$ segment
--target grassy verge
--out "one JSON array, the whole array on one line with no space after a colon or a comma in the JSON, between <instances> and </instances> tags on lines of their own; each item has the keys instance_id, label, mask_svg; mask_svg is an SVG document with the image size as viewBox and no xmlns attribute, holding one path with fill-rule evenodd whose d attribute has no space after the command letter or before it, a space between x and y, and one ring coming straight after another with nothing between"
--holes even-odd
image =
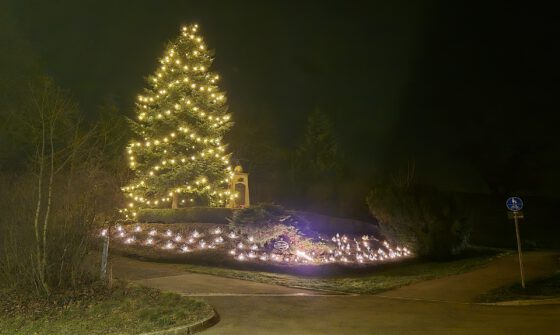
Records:
<instances>
[{"instance_id":1,"label":"grassy verge","mask_svg":"<svg viewBox=\"0 0 560 335\"><path fill-rule=\"evenodd\" d=\"M520 284L517 284L505 287L498 288L478 297L476 301L483 302L494 302L518 300L537 299L556 298L560 298L560 270L553 275L553 276L528 282L525 289L522 288Z\"/></svg>"},{"instance_id":2,"label":"grassy verge","mask_svg":"<svg viewBox=\"0 0 560 335\"><path fill-rule=\"evenodd\" d=\"M399 263L386 264L357 271L349 271L345 274L333 270L333 275L324 274L320 276L308 276L257 271L241 270L193 265L184 265L187 271L214 275L271 284L321 290L328 290L351 293L368 294L373 294L424 280L463 273L484 265L497 256L502 254L495 251L486 251L485 255L472 257L446 262L429 262L417 260L411 260Z\"/></svg>"},{"instance_id":3,"label":"grassy verge","mask_svg":"<svg viewBox=\"0 0 560 335\"><path fill-rule=\"evenodd\" d=\"M26 297L11 291L0 291L0 334L135 334L186 325L206 319L213 314L212 308L205 302L169 293L163 293L158 290L119 283L112 289L92 288L83 291L56 295L47 300L40 300L30 297Z\"/></svg>"}]
</instances>

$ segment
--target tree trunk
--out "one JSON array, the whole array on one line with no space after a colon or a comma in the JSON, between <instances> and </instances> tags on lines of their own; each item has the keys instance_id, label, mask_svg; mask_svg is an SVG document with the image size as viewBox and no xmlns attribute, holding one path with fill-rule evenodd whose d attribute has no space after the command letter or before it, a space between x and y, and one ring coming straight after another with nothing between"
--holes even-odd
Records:
<instances>
[{"instance_id":1,"label":"tree trunk","mask_svg":"<svg viewBox=\"0 0 560 335\"><path fill-rule=\"evenodd\" d=\"M36 247L36 272L38 276L39 281L42 287L44 287L44 279L41 264L42 264L41 247L41 241L39 235L39 219L41 211L42 197L42 191L43 171L44 167L45 143L45 128L44 123L43 114L41 114L42 124L42 131L41 152L38 158L39 166L38 187L37 191L38 195L34 223L34 228Z\"/></svg>"},{"instance_id":2,"label":"tree trunk","mask_svg":"<svg viewBox=\"0 0 560 335\"><path fill-rule=\"evenodd\" d=\"M53 140L54 134L54 121L52 121L50 125L50 137L49 135L50 143L50 171L48 188L47 201L44 217L43 229L42 236L42 259L41 264L42 282L43 288L48 295L50 292L46 280L47 256L47 239L48 225L51 206L52 200L52 194L54 174L54 145Z\"/></svg>"},{"instance_id":3,"label":"tree trunk","mask_svg":"<svg viewBox=\"0 0 560 335\"><path fill-rule=\"evenodd\" d=\"M177 193L173 193L172 202L172 209L177 209L178 207L178 195Z\"/></svg>"}]
</instances>

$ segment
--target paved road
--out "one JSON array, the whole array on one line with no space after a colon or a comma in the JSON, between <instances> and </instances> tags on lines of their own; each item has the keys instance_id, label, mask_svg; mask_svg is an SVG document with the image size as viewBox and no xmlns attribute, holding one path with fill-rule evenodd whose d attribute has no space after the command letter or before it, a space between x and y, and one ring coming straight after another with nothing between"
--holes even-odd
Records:
<instances>
[{"instance_id":1,"label":"paved road","mask_svg":"<svg viewBox=\"0 0 560 335\"><path fill-rule=\"evenodd\" d=\"M137 283L167 291L177 292L184 295L195 296L220 296L243 295L272 295L276 296L283 295L291 296L314 295L323 293L313 291L291 288L236 279L226 278L210 275L185 272L180 265L174 264L163 264L147 262L143 262L122 257L115 257L112 259L114 276L133 280Z\"/></svg>"},{"instance_id":2,"label":"paved road","mask_svg":"<svg viewBox=\"0 0 560 335\"><path fill-rule=\"evenodd\" d=\"M417 299L440 300L458 302L471 302L480 294L502 286L511 285L520 282L519 268L517 254L497 258L482 268L470 272L421 282L380 294L387 297L404 297ZM524 254L524 270L526 280L531 280L536 278L540 278L552 275L558 268L558 252L529 252Z\"/></svg>"},{"instance_id":3,"label":"paved road","mask_svg":"<svg viewBox=\"0 0 560 335\"><path fill-rule=\"evenodd\" d=\"M222 320L217 324L201 334L426 334L507 334L560 335L560 305L511 307L475 305L456 301L470 299L474 290L460 288L464 286L475 286L465 280L491 275L508 270L515 272L515 262L510 262L507 258L494 261L486 268L477 270L472 273L449 277L448 286L436 279L426 286L426 282L413 285L406 291L402 289L383 294L389 296L395 292L402 298L403 292L411 294L407 299L390 298L379 296L356 296L326 295L316 292L198 274L185 273L179 265L149 263L117 257L113 259L113 271L116 276L129 278L143 284L188 295L201 296L215 307ZM414 300L422 293L429 298L456 297L455 302L435 302ZM529 262L549 262L553 254L541 253L528 256Z\"/></svg>"},{"instance_id":4,"label":"paved road","mask_svg":"<svg viewBox=\"0 0 560 335\"><path fill-rule=\"evenodd\" d=\"M336 334L438 334L447 335L458 334L473 335L477 334L508 335L522 334L527 335L560 335L560 305L520 307L504 307L473 305L456 303L437 303L389 299L372 296L349 296L315 297L215 297L205 298L220 314L221 322L201 333L205 334Z\"/></svg>"}]
</instances>

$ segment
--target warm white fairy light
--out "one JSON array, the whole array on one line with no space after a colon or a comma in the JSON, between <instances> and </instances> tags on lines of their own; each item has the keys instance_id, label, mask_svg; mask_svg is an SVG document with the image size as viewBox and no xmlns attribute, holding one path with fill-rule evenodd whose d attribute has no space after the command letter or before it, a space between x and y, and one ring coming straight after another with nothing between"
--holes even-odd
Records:
<instances>
[{"instance_id":1,"label":"warm white fairy light","mask_svg":"<svg viewBox=\"0 0 560 335\"><path fill-rule=\"evenodd\" d=\"M163 235L170 239L163 243L162 249L176 249L180 252L186 252L184 246L189 251L200 249L224 249L237 260L265 261L270 261L294 264L308 264L331 263L360 264L391 261L413 255L406 246L393 246L387 241L379 240L365 236L360 239L337 234L330 239L334 245L323 252L307 251L300 249L281 254L274 251L269 254L261 251L259 245L250 241L255 239L250 236L246 236L245 243L241 241L236 242L232 237L240 237L231 231L227 236L231 238L226 242L223 236L215 233L223 231L222 227L208 229L205 234L212 236L210 243L198 238L204 235L196 230L192 231L187 237L178 233L174 233L171 229L167 229ZM115 236L122 238L121 243L132 244L136 242L136 236L127 236L126 230L138 232L138 225L127 228L117 224ZM142 246L150 246L156 244L155 237L158 231L154 228L147 229L149 237L137 245ZM99 235L101 236L108 235L108 229L101 229ZM177 243L181 242L185 243L180 248Z\"/></svg>"},{"instance_id":2,"label":"warm white fairy light","mask_svg":"<svg viewBox=\"0 0 560 335\"><path fill-rule=\"evenodd\" d=\"M135 172L136 177L131 184L122 189L132 201L126 204L131 209L137 208L170 206L172 197L185 192L198 195L202 198L209 198L211 205L223 205L236 196L225 191L231 171L229 164L229 154L225 153L225 146L219 141L230 126L230 115L227 110L225 94L217 86L218 75L210 71L210 54L195 25L181 28L180 36L172 44L160 60L161 65L150 79L146 92L139 96L137 106L138 110L137 117L141 125L150 128L155 135L137 134L139 138L131 142L127 149L129 165ZM172 179L175 167L188 168L193 162L214 166L223 167L223 177L212 168L207 181L202 185L197 179L186 181L191 188L187 190L185 186L175 192L177 185L166 190L157 190L162 194L172 193L169 197L153 196L146 196L148 190L159 189L162 175ZM163 134L156 134L163 124L176 121L179 128ZM137 216L137 212L133 210L123 213L128 218ZM194 201L194 197L179 199L180 204ZM185 123L192 116L198 119L193 123ZM185 152L184 148L188 154L169 154L169 152ZM153 157L160 156L161 161L154 161ZM177 184L184 185L185 180ZM210 136L202 137L203 133ZM196 93L189 90L196 89Z\"/></svg>"},{"instance_id":3,"label":"warm white fairy light","mask_svg":"<svg viewBox=\"0 0 560 335\"><path fill-rule=\"evenodd\" d=\"M304 252L303 251L297 250L296 253L297 256L305 259L310 261L314 261L312 260L314 259L309 256Z\"/></svg>"}]
</instances>

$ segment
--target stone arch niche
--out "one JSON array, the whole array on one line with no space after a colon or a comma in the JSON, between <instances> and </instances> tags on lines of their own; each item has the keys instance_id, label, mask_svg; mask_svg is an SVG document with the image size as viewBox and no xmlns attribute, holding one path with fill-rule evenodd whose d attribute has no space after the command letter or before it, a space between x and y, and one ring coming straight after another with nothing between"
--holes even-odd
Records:
<instances>
[{"instance_id":1,"label":"stone arch niche","mask_svg":"<svg viewBox=\"0 0 560 335\"><path fill-rule=\"evenodd\" d=\"M234 174L232 178L230 184L230 190L233 194L237 194L237 197L231 199L228 208L245 208L250 206L250 202L248 180L248 173L243 172L243 168L239 165L234 168Z\"/></svg>"}]
</instances>

